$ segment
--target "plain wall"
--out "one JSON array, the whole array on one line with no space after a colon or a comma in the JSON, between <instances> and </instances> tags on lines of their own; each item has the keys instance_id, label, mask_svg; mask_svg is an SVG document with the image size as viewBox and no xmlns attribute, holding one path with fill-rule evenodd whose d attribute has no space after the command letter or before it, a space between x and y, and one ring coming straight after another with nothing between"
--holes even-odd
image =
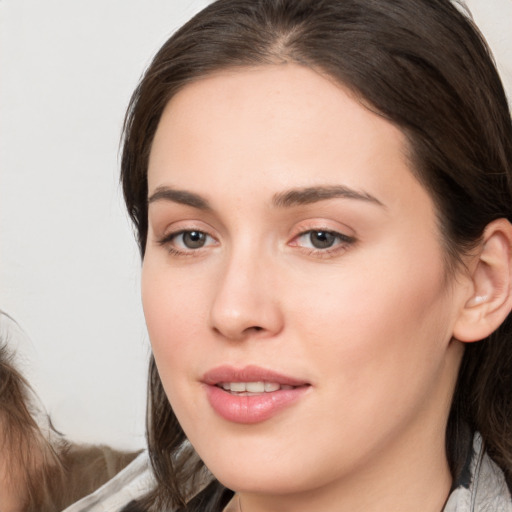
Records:
<instances>
[{"instance_id":1,"label":"plain wall","mask_svg":"<svg viewBox=\"0 0 512 512\"><path fill-rule=\"evenodd\" d=\"M170 34L208 1L173 0L0 0L0 308L14 316L33 343L33 369L29 375L59 430L76 440L106 442L123 447L143 446L145 383L149 348L139 296L139 257L122 203L118 179L118 148L122 121L129 97L149 59ZM494 53L509 93L512 98L512 0L470 0L469 4Z\"/></svg>"}]
</instances>

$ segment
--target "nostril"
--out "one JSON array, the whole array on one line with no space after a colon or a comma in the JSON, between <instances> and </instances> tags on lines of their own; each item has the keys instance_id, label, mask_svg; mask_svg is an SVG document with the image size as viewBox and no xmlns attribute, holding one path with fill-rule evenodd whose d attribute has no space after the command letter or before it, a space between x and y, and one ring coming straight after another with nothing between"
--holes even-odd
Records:
<instances>
[{"instance_id":1,"label":"nostril","mask_svg":"<svg viewBox=\"0 0 512 512\"><path fill-rule=\"evenodd\" d=\"M242 334L243 336L248 335L251 333L257 333L265 330L264 327L259 326L255 325L257 326L252 326L245 329L244 329Z\"/></svg>"},{"instance_id":2,"label":"nostril","mask_svg":"<svg viewBox=\"0 0 512 512\"><path fill-rule=\"evenodd\" d=\"M252 326L244 329L238 334L234 334L228 335L228 337L239 338L243 338L246 336L252 334L250 333L255 333L260 332L265 330L263 327L259 326ZM228 332L227 331L222 329L217 328L219 327L213 327L214 331L219 334L224 335Z\"/></svg>"}]
</instances>

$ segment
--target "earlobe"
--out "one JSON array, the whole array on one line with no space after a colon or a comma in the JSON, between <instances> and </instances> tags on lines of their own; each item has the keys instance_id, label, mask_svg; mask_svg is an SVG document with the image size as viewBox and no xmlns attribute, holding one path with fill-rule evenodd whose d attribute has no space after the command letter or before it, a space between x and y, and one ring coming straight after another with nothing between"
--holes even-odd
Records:
<instances>
[{"instance_id":1,"label":"earlobe","mask_svg":"<svg viewBox=\"0 0 512 512\"><path fill-rule=\"evenodd\" d=\"M512 309L512 226L507 219L499 219L490 223L485 229L481 244L475 257L476 261L471 275L472 287L471 296L466 301L454 327L453 336L458 340L464 342L472 342L484 339L497 329L506 318Z\"/></svg>"}]
</instances>

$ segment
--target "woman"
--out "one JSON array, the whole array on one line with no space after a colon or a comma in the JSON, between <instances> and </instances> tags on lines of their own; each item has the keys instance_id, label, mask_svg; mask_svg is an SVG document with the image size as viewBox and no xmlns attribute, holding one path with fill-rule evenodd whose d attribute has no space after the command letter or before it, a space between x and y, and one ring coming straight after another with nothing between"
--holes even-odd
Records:
<instances>
[{"instance_id":1,"label":"woman","mask_svg":"<svg viewBox=\"0 0 512 512\"><path fill-rule=\"evenodd\" d=\"M122 165L123 191L141 248L143 304L154 356L150 368L148 439L158 487L130 510L299 511L391 510L395 511L512 510L509 489L512 477L512 357L511 310L512 128L506 97L486 45L469 19L449 0L221 0L210 5L170 38L155 57L134 95L126 118Z\"/></svg>"}]
</instances>

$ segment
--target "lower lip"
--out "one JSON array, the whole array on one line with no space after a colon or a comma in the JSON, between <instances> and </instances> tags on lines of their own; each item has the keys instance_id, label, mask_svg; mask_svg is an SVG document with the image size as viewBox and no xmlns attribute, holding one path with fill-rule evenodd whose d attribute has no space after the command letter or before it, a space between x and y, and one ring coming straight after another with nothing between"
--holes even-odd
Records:
<instances>
[{"instance_id":1,"label":"lower lip","mask_svg":"<svg viewBox=\"0 0 512 512\"><path fill-rule=\"evenodd\" d=\"M310 386L302 386L291 389L281 390L249 396L242 396L230 393L217 386L209 385L205 385L208 399L215 412L227 421L244 424L252 424L262 422L271 418L284 409L290 406L298 400L307 390Z\"/></svg>"}]
</instances>

